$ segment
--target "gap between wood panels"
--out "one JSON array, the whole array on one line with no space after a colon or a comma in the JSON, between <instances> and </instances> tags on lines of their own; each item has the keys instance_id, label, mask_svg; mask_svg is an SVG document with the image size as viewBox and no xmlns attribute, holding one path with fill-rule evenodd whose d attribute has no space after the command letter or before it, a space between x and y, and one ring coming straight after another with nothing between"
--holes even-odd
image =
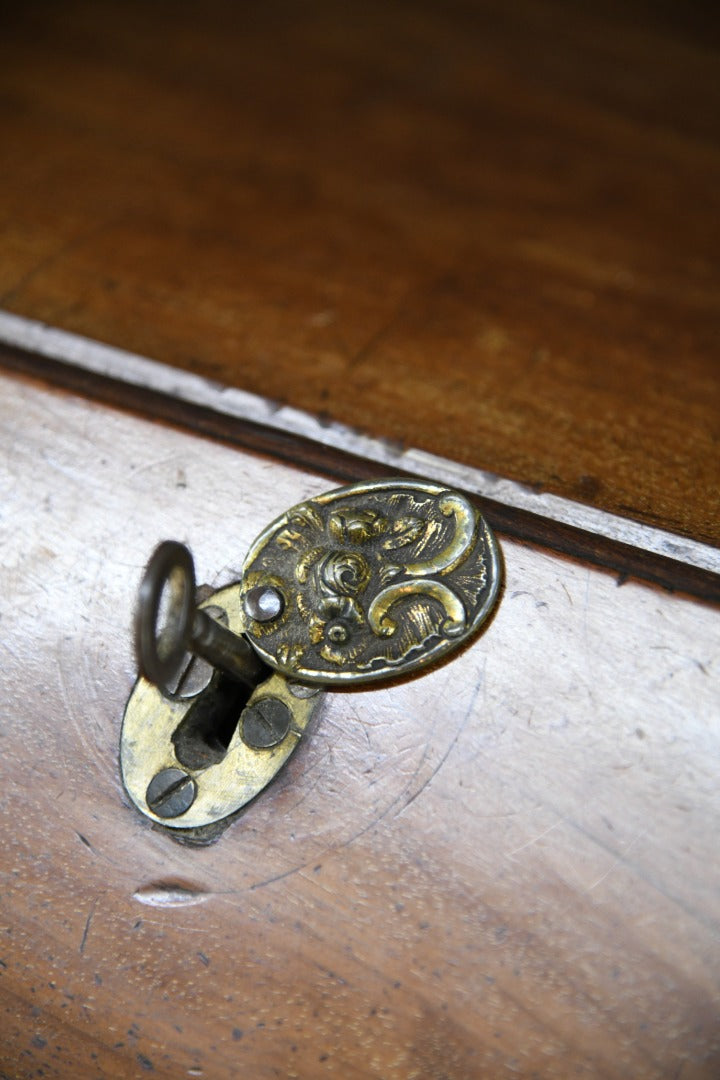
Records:
<instances>
[{"instance_id":1,"label":"gap between wood panels","mask_svg":"<svg viewBox=\"0 0 720 1080\"><path fill-rule=\"evenodd\" d=\"M531 490L520 484L419 450L395 445L275 402L76 335L0 311L0 366L102 402L319 473L341 483L386 476L422 477L445 483L474 499L497 532L617 572L619 584L631 576L714 603L720 602L720 550L686 538L559 497Z\"/></svg>"}]
</instances>

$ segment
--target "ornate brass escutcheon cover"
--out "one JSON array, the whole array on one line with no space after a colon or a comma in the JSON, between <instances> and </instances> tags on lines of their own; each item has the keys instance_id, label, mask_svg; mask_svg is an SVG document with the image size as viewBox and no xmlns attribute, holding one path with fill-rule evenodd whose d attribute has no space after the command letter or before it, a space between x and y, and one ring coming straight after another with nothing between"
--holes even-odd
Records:
<instances>
[{"instance_id":1,"label":"ornate brass escutcheon cover","mask_svg":"<svg viewBox=\"0 0 720 1080\"><path fill-rule=\"evenodd\" d=\"M243 592L269 585L284 597L282 616L270 621L247 620L246 635L266 663L302 681L325 683L360 683L404 674L432 662L458 645L477 629L492 609L501 579L498 546L484 519L464 496L432 483L397 480L369 482L331 491L292 508L265 529L252 546L243 567Z\"/></svg>"}]
</instances>

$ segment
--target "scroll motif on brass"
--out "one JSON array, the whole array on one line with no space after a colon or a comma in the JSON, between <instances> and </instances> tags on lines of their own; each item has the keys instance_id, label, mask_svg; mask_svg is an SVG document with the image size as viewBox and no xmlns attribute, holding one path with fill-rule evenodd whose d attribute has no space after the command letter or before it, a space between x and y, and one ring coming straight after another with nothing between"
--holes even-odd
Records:
<instances>
[{"instance_id":1,"label":"scroll motif on brass","mask_svg":"<svg viewBox=\"0 0 720 1080\"><path fill-rule=\"evenodd\" d=\"M320 495L291 509L266 528L253 545L245 561L241 586L244 595L259 587L272 587L285 599L281 617L267 622L248 620L246 635L266 662L298 679L314 682L360 683L408 672L436 660L476 630L490 612L500 584L500 558L496 542L484 519L464 496L427 482L394 480L358 484Z\"/></svg>"}]
</instances>

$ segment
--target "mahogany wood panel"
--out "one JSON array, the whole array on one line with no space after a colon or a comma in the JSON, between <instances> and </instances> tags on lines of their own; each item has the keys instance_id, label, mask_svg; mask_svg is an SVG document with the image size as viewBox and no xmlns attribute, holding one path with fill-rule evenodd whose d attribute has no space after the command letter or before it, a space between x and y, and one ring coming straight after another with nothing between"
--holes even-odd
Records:
<instances>
[{"instance_id":1,"label":"mahogany wood panel","mask_svg":"<svg viewBox=\"0 0 720 1080\"><path fill-rule=\"evenodd\" d=\"M459 656L423 677L394 686L331 696L287 769L212 848L187 850L152 829L127 805L116 770L120 717L133 678L129 625L137 579L152 544L165 535L188 540L196 553L199 577L218 585L232 578L257 531L275 514L326 486L320 478L20 380L0 378L0 466L3 587L0 599L0 823L0 1070L13 1077L207 1077L475 1080L479 1077L658 1077L715 1080L720 1066L720 893L718 875L717 611L689 602L514 542L505 542L506 592L488 630Z\"/></svg>"},{"instance_id":2,"label":"mahogany wood panel","mask_svg":"<svg viewBox=\"0 0 720 1080\"><path fill-rule=\"evenodd\" d=\"M700 564L674 533L663 533L673 550L659 551L649 543L651 528L625 518L611 518L624 528L609 535L600 531L601 521L575 520L562 521L532 510L477 492L472 469L450 461L452 477L434 473L432 464L445 461L427 454L382 443L398 452L398 466L362 456L353 436L353 450L304 435L282 424L274 426L195 402L179 393L177 369L164 369L174 374L166 388L152 388L88 369L79 364L52 359L34 351L0 344L0 369L28 376L41 387L66 389L93 400L165 424L170 423L184 431L205 436L332 479L336 485L382 477L399 476L428 479L448 484L474 501L497 534L538 545L543 548L615 572L620 585L630 577L712 603L720 603L720 574L715 547L700 545L714 558ZM324 435L334 430L326 420L299 413ZM227 404L228 387L224 384L203 386ZM278 417L284 413L270 399L255 399ZM588 510L579 503L566 503L576 510ZM612 517L593 507L592 512L602 518ZM531 492L542 501L548 493ZM342 428L342 433L354 435L350 429Z\"/></svg>"},{"instance_id":3,"label":"mahogany wood panel","mask_svg":"<svg viewBox=\"0 0 720 1080\"><path fill-rule=\"evenodd\" d=\"M308 3L114 3L71 1L58 5L30 2L4 8L0 36L0 303L10 309L329 415L363 429L712 542L720 540L718 474L718 195L720 188L718 37L713 5L616 2L592 6L560 1Z\"/></svg>"}]
</instances>

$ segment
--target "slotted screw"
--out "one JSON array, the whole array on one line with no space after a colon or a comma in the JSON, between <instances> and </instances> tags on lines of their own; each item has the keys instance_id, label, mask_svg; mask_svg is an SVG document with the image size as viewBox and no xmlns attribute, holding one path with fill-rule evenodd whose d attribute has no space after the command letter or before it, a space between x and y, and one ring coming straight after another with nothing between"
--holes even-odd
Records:
<instances>
[{"instance_id":1,"label":"slotted screw","mask_svg":"<svg viewBox=\"0 0 720 1080\"><path fill-rule=\"evenodd\" d=\"M147 788L146 801L148 807L156 816L164 818L173 818L178 817L187 811L192 805L196 798L197 788L194 780L189 774L175 767L171 767L162 770L153 778Z\"/></svg>"},{"instance_id":2,"label":"slotted screw","mask_svg":"<svg viewBox=\"0 0 720 1080\"><path fill-rule=\"evenodd\" d=\"M246 745L253 749L266 749L274 747L284 740L290 728L291 722L291 714L287 704L276 698L264 698L245 708L242 714L242 738Z\"/></svg>"}]
</instances>

